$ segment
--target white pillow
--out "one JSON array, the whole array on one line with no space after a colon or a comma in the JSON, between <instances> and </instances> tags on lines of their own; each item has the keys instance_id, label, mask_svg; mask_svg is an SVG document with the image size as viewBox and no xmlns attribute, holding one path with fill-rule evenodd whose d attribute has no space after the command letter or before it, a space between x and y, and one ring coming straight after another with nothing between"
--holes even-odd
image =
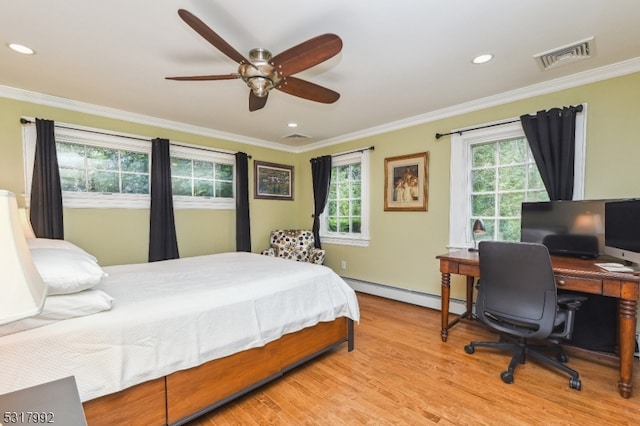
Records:
<instances>
[{"instance_id":1,"label":"white pillow","mask_svg":"<svg viewBox=\"0 0 640 426\"><path fill-rule=\"evenodd\" d=\"M74 250L85 254L92 257L96 260L96 258L81 248L74 244L68 241L59 239L33 238L35 239L27 239L28 246L31 250L38 249L53 249Z\"/></svg>"},{"instance_id":2,"label":"white pillow","mask_svg":"<svg viewBox=\"0 0 640 426\"><path fill-rule=\"evenodd\" d=\"M78 292L92 287L98 284L106 275L93 256L81 251L65 249L45 248L31 250L31 254L36 268L47 286L48 291L47 295L65 294Z\"/></svg>"},{"instance_id":3,"label":"white pillow","mask_svg":"<svg viewBox=\"0 0 640 426\"><path fill-rule=\"evenodd\" d=\"M70 294L49 296L45 299L45 303L42 312L38 315L10 323L0 326L0 336L40 327L57 321L94 314L103 311L111 309L113 298L102 291L94 289L89 289L78 293Z\"/></svg>"}]
</instances>

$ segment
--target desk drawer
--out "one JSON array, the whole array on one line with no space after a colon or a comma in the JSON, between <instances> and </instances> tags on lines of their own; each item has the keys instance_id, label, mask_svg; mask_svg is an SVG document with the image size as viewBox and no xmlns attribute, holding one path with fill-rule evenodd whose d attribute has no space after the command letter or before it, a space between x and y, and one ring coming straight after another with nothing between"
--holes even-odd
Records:
<instances>
[{"instance_id":1,"label":"desk drawer","mask_svg":"<svg viewBox=\"0 0 640 426\"><path fill-rule=\"evenodd\" d=\"M474 277L478 277L479 275L479 268L476 266L472 265L460 264L459 267L459 274Z\"/></svg>"},{"instance_id":2,"label":"desk drawer","mask_svg":"<svg viewBox=\"0 0 640 426\"><path fill-rule=\"evenodd\" d=\"M583 292L597 294L602 294L602 290L603 286L602 280L598 279L586 278L580 278L568 276L560 275L556 275L556 282L558 289L562 290L563 289Z\"/></svg>"}]
</instances>

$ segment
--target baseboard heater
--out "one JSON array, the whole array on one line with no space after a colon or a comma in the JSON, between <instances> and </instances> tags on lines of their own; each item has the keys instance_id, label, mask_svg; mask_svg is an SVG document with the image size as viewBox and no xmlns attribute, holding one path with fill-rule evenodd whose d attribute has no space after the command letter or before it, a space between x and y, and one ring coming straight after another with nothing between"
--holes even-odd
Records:
<instances>
[{"instance_id":1,"label":"baseboard heater","mask_svg":"<svg viewBox=\"0 0 640 426\"><path fill-rule=\"evenodd\" d=\"M356 291L398 301L412 304L436 310L441 310L441 297L438 295L401 288L344 277L342 277L346 283ZM466 302L457 299L450 298L450 312L460 315L466 311Z\"/></svg>"}]
</instances>

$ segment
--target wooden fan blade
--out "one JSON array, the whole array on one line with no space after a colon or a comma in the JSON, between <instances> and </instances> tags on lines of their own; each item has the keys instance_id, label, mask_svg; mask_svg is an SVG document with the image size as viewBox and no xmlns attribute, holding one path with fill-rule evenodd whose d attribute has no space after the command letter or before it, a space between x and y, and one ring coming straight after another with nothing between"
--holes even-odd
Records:
<instances>
[{"instance_id":1,"label":"wooden fan blade","mask_svg":"<svg viewBox=\"0 0 640 426\"><path fill-rule=\"evenodd\" d=\"M167 77L164 78L170 80L185 81L198 81L221 80L227 80L241 78L240 74L234 73L235 74L217 75L191 76Z\"/></svg>"},{"instance_id":2,"label":"wooden fan blade","mask_svg":"<svg viewBox=\"0 0 640 426\"><path fill-rule=\"evenodd\" d=\"M236 50L209 27L197 17L188 11L183 9L179 9L178 13L185 23L186 23L206 40L220 51L233 60L238 63L249 63L249 61L240 53Z\"/></svg>"},{"instance_id":3,"label":"wooden fan blade","mask_svg":"<svg viewBox=\"0 0 640 426\"><path fill-rule=\"evenodd\" d=\"M249 102L249 111L252 112L263 108L266 104L268 96L268 92L264 97L259 97L254 94L253 91L250 91Z\"/></svg>"},{"instance_id":4,"label":"wooden fan blade","mask_svg":"<svg viewBox=\"0 0 640 426\"><path fill-rule=\"evenodd\" d=\"M318 85L295 77L290 76L283 79L276 89L291 95L317 102L329 104L336 102L341 97L339 93Z\"/></svg>"},{"instance_id":5,"label":"wooden fan blade","mask_svg":"<svg viewBox=\"0 0 640 426\"><path fill-rule=\"evenodd\" d=\"M271 63L284 78L307 69L325 61L339 53L342 48L342 41L339 36L332 34L324 34L308 40L293 47L279 54L272 58Z\"/></svg>"}]
</instances>

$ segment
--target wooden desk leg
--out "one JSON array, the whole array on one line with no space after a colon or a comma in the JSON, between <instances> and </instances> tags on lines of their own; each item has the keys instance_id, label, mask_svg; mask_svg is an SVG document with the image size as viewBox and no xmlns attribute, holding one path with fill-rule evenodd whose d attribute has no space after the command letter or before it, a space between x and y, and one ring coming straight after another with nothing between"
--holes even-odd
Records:
<instances>
[{"instance_id":1,"label":"wooden desk leg","mask_svg":"<svg viewBox=\"0 0 640 426\"><path fill-rule=\"evenodd\" d=\"M627 398L631 396L633 387L632 383L633 363L633 357L635 346L636 316L637 314L637 301L624 299L619 299L619 335L620 357L620 379L618 383L619 392L622 397Z\"/></svg>"},{"instance_id":2,"label":"wooden desk leg","mask_svg":"<svg viewBox=\"0 0 640 426\"><path fill-rule=\"evenodd\" d=\"M446 342L448 337L448 324L449 312L450 290L450 273L444 273L444 271L441 275L441 338L443 342Z\"/></svg>"},{"instance_id":3,"label":"wooden desk leg","mask_svg":"<svg viewBox=\"0 0 640 426\"><path fill-rule=\"evenodd\" d=\"M471 276L466 276L466 311L464 316L469 318L473 318L472 310L473 308L473 289L475 281L475 278Z\"/></svg>"}]
</instances>

